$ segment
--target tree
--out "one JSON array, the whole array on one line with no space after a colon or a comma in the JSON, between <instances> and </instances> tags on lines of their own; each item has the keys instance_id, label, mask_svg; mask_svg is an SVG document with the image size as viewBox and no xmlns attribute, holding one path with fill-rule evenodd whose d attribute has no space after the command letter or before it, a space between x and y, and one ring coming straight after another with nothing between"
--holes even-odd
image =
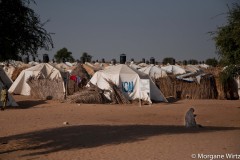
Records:
<instances>
[{"instance_id":1,"label":"tree","mask_svg":"<svg viewBox=\"0 0 240 160\"><path fill-rule=\"evenodd\" d=\"M209 65L214 66L212 67L216 67L218 65L218 61L214 58L210 58L206 60L206 64Z\"/></svg>"},{"instance_id":2,"label":"tree","mask_svg":"<svg viewBox=\"0 0 240 160\"><path fill-rule=\"evenodd\" d=\"M58 63L61 62L67 61L72 62L74 62L74 58L72 56L72 52L70 52L66 49L68 48L63 47L65 48L63 48L58 51L57 52L54 56L54 57Z\"/></svg>"},{"instance_id":3,"label":"tree","mask_svg":"<svg viewBox=\"0 0 240 160\"><path fill-rule=\"evenodd\" d=\"M216 32L210 32L213 36L214 34L214 38L213 38L216 44L217 52L217 53L220 57L220 61L221 61L223 65L233 65L240 64L240 16L240 8L239 4L235 3L234 3L232 8L229 8L229 12L227 14L227 25L220 27L218 27Z\"/></svg>"},{"instance_id":4,"label":"tree","mask_svg":"<svg viewBox=\"0 0 240 160\"><path fill-rule=\"evenodd\" d=\"M165 65L169 63L169 64L174 65L175 65L175 59L171 57L168 57L164 58L162 63Z\"/></svg>"},{"instance_id":5,"label":"tree","mask_svg":"<svg viewBox=\"0 0 240 160\"><path fill-rule=\"evenodd\" d=\"M31 1L35 3L33 0L0 0L0 56L0 60L14 59L18 59L19 56L26 55L36 55L38 49L45 49L47 50L53 47L53 44L50 33L47 32L43 27L45 23L41 23L39 17L29 6Z\"/></svg>"},{"instance_id":6,"label":"tree","mask_svg":"<svg viewBox=\"0 0 240 160\"><path fill-rule=\"evenodd\" d=\"M209 32L214 36L213 38L216 44L217 52L220 58L220 64L227 67L220 73L219 77L224 89L224 93L230 92L229 93L231 98L234 97L232 93L233 93L231 89L236 87L231 87L234 81L233 80L236 76L240 75L240 26L240 6L237 2L232 5L232 8L228 7L229 10L227 14L227 23L225 26L219 27L218 26L217 31L213 32Z\"/></svg>"},{"instance_id":7,"label":"tree","mask_svg":"<svg viewBox=\"0 0 240 160\"><path fill-rule=\"evenodd\" d=\"M91 62L92 56L90 55L86 52L84 52L80 58L81 62L83 63L87 62Z\"/></svg>"}]
</instances>

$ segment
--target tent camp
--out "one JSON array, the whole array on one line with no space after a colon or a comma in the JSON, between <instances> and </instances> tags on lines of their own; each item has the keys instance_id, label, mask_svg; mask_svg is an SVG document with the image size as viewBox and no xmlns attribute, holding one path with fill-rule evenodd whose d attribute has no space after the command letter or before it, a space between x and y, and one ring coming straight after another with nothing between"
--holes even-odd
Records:
<instances>
[{"instance_id":1,"label":"tent camp","mask_svg":"<svg viewBox=\"0 0 240 160\"><path fill-rule=\"evenodd\" d=\"M2 87L5 86L8 88L10 87L12 83L11 81L2 68L0 66L0 90L2 90ZM10 94L8 94L8 99L7 106L18 106L18 105ZM2 106L2 102L0 100L0 106Z\"/></svg>"},{"instance_id":2,"label":"tent camp","mask_svg":"<svg viewBox=\"0 0 240 160\"><path fill-rule=\"evenodd\" d=\"M150 66L147 66L143 68L142 68L138 70L144 73L147 74L152 78L155 79L157 79L161 77L166 77L167 75L166 71L158 67L153 65L148 65Z\"/></svg>"},{"instance_id":3,"label":"tent camp","mask_svg":"<svg viewBox=\"0 0 240 160\"><path fill-rule=\"evenodd\" d=\"M162 93L152 81L150 77L148 75L131 68L124 64L119 64L121 65L114 66L110 66L104 70L99 71L94 74L90 81L93 84L98 86L99 88L107 90L111 90L111 88L107 81L111 81L118 86L123 93L129 100L140 99L151 102L151 100L158 101L163 101L167 102L166 98L164 97ZM106 96L110 99L110 95Z\"/></svg>"},{"instance_id":4,"label":"tent camp","mask_svg":"<svg viewBox=\"0 0 240 160\"><path fill-rule=\"evenodd\" d=\"M30 95L30 91L31 89L29 85L27 84L27 80L32 76L40 78L44 78L55 79L62 78L60 71L53 67L47 63L42 63L40 64L39 64L30 68L23 70L17 78L9 89L9 92L12 93L24 95ZM62 86L64 91L65 91L64 84Z\"/></svg>"},{"instance_id":5,"label":"tent camp","mask_svg":"<svg viewBox=\"0 0 240 160\"><path fill-rule=\"evenodd\" d=\"M183 68L179 67L181 66L173 65L168 65L160 68L164 69L167 73L175 74L173 75L175 75L187 73L186 72Z\"/></svg>"}]
</instances>

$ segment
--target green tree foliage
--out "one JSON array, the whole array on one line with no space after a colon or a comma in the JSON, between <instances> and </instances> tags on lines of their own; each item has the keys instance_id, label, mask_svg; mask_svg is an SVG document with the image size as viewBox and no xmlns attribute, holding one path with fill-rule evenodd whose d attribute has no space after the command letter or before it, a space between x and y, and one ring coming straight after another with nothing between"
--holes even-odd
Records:
<instances>
[{"instance_id":1,"label":"green tree foliage","mask_svg":"<svg viewBox=\"0 0 240 160\"><path fill-rule=\"evenodd\" d=\"M218 65L218 61L214 58L210 58L206 60L206 64L211 66L216 67Z\"/></svg>"},{"instance_id":2,"label":"green tree foliage","mask_svg":"<svg viewBox=\"0 0 240 160\"><path fill-rule=\"evenodd\" d=\"M53 47L53 43L50 34L43 27L45 23L41 23L39 17L29 6L31 0L0 0L0 60L16 59L20 56L25 55L37 55L37 49L45 49L47 50Z\"/></svg>"},{"instance_id":3,"label":"green tree foliage","mask_svg":"<svg viewBox=\"0 0 240 160\"><path fill-rule=\"evenodd\" d=\"M231 90L232 89L231 85L235 76L240 75L240 22L240 6L238 3L234 3L227 13L227 22L226 26L218 27L216 32L209 32L214 36L214 40L216 44L217 52L220 58L220 64L224 66L228 66L220 73L220 80L224 88L225 93Z\"/></svg>"},{"instance_id":4,"label":"green tree foliage","mask_svg":"<svg viewBox=\"0 0 240 160\"><path fill-rule=\"evenodd\" d=\"M65 48L63 48L58 51L57 52L54 56L54 57L58 63L61 62L67 61L72 62L74 62L74 58L72 56L72 52L70 52L66 49L68 48L63 47Z\"/></svg>"},{"instance_id":5,"label":"green tree foliage","mask_svg":"<svg viewBox=\"0 0 240 160\"><path fill-rule=\"evenodd\" d=\"M174 65L175 65L175 59L171 57L168 57L164 58L162 63L165 65L169 63L169 64Z\"/></svg>"},{"instance_id":6,"label":"green tree foliage","mask_svg":"<svg viewBox=\"0 0 240 160\"><path fill-rule=\"evenodd\" d=\"M210 33L214 35L214 41L215 41L218 52L217 52L221 59L220 60L223 64L224 65L231 65L240 64L240 35L240 8L239 4L235 3L236 4L233 4L232 8L229 8L229 12L227 14L227 25L220 27L219 26L216 32L212 32Z\"/></svg>"},{"instance_id":7,"label":"green tree foliage","mask_svg":"<svg viewBox=\"0 0 240 160\"><path fill-rule=\"evenodd\" d=\"M91 62L92 58L93 57L86 52L84 52L80 58L81 62L83 63L87 62Z\"/></svg>"}]
</instances>

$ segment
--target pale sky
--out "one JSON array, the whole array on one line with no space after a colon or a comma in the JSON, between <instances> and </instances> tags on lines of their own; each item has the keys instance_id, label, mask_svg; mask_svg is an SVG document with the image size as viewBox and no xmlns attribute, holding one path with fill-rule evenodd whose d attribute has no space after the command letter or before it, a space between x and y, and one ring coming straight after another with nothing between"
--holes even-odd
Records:
<instances>
[{"instance_id":1,"label":"pale sky","mask_svg":"<svg viewBox=\"0 0 240 160\"><path fill-rule=\"evenodd\" d=\"M115 58L118 62L120 54L125 53L129 61L132 57L137 61L143 58L147 60L153 57L160 62L166 57L172 57L179 61L193 59L201 61L209 58L218 57L216 53L215 44L208 32L212 31L216 31L217 27L221 26L226 24L226 14L228 9L227 4L231 5L235 0L35 0L37 4L31 6L40 17L42 22L50 20L44 27L47 31L55 33L52 37L54 44L54 48L50 51L39 50L39 57L42 58L42 53L48 53L51 58L59 50L64 47L73 53L74 59L79 59L84 51L93 56L93 60L101 60L103 57L106 61Z\"/></svg>"}]
</instances>

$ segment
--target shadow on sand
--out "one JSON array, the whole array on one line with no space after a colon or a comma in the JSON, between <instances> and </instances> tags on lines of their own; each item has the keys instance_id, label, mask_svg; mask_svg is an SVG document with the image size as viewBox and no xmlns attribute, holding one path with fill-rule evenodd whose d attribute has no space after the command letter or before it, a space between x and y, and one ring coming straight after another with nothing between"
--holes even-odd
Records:
<instances>
[{"instance_id":1,"label":"shadow on sand","mask_svg":"<svg viewBox=\"0 0 240 160\"><path fill-rule=\"evenodd\" d=\"M9 106L11 107L7 107L7 109L26 109L37 106L37 105L46 104L47 103L46 100L25 100L23 101L19 101L16 103L20 106L15 107Z\"/></svg>"},{"instance_id":2,"label":"shadow on sand","mask_svg":"<svg viewBox=\"0 0 240 160\"><path fill-rule=\"evenodd\" d=\"M39 155L46 154L59 151L75 149L91 148L106 145L112 145L124 143L129 143L144 140L152 136L162 135L177 134L182 134L187 133L192 134L206 132L226 131L231 130L239 130L240 128L228 127L215 127L209 126L202 128L188 129L183 126L176 126L154 125L114 125L116 126L108 125L82 125L78 126L66 126L58 128L48 129L6 137L1 137L0 142L5 142L0 145L0 154L9 153L17 151L27 151L29 153L21 156L34 156ZM11 145L16 146L11 148Z\"/></svg>"}]
</instances>

